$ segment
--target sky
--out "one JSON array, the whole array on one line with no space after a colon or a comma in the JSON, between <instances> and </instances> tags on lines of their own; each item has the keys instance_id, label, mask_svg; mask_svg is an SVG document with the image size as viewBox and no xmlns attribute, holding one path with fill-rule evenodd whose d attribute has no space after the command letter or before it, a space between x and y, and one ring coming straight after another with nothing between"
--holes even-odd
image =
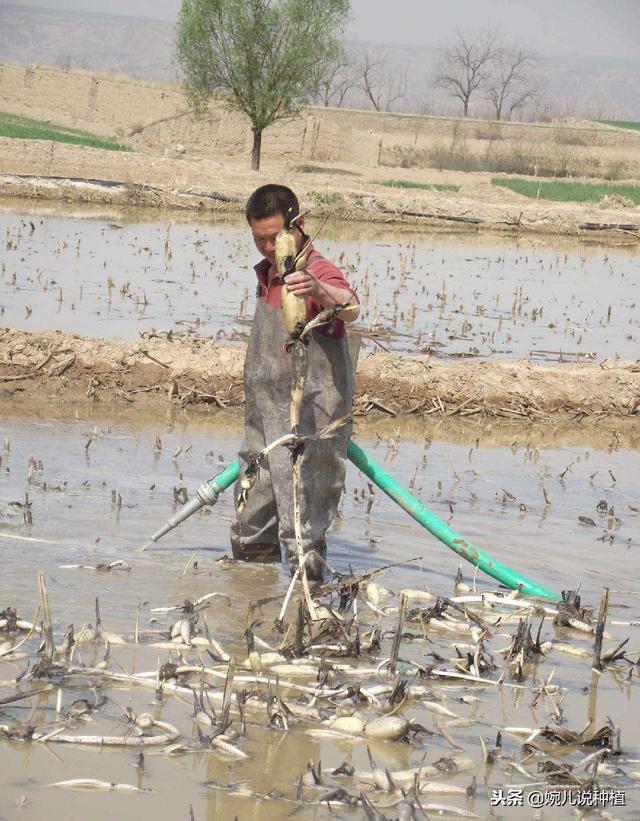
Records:
<instances>
[{"instance_id":1,"label":"sky","mask_svg":"<svg viewBox=\"0 0 640 821\"><path fill-rule=\"evenodd\" d=\"M457 28L467 31L498 27L509 39L516 40L527 48L555 56L565 54L599 57L618 57L640 61L640 0L392 0L352 0L352 21L349 31L350 36L361 41L416 46L434 47L452 36ZM105 12L172 21L176 20L181 0L110 0L106 8L104 0L9 0L17 5L92 12Z\"/></svg>"}]
</instances>

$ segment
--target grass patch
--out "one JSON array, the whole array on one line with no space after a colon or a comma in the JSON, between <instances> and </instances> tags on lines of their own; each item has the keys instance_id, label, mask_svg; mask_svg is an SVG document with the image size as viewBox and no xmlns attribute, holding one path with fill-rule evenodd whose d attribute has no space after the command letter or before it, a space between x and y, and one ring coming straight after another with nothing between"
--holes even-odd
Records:
<instances>
[{"instance_id":1,"label":"grass patch","mask_svg":"<svg viewBox=\"0 0 640 821\"><path fill-rule=\"evenodd\" d=\"M598 120L597 122L601 124L632 130L640 131L640 122L626 121L604 120Z\"/></svg>"},{"instance_id":2,"label":"grass patch","mask_svg":"<svg viewBox=\"0 0 640 821\"><path fill-rule=\"evenodd\" d=\"M640 205L640 186L624 185L594 184L563 181L539 181L516 179L492 178L492 184L507 188L528 197L556 201L599 202L607 195L619 195L631 201L636 205Z\"/></svg>"},{"instance_id":3,"label":"grass patch","mask_svg":"<svg viewBox=\"0 0 640 821\"><path fill-rule=\"evenodd\" d=\"M311 164L300 164L302 165L295 166L293 170L300 173L316 173L336 175L353 176L358 177L362 176L359 172L355 172L350 170L339 168L328 168Z\"/></svg>"},{"instance_id":4,"label":"grass patch","mask_svg":"<svg viewBox=\"0 0 640 821\"><path fill-rule=\"evenodd\" d=\"M46 140L85 146L107 150L122 151L128 151L133 150L128 146L75 129L67 128L13 115L0 112L0 137Z\"/></svg>"},{"instance_id":5,"label":"grass patch","mask_svg":"<svg viewBox=\"0 0 640 821\"><path fill-rule=\"evenodd\" d=\"M344 199L341 193L337 192L326 192L310 191L308 196L316 205L335 206L343 204Z\"/></svg>"},{"instance_id":6,"label":"grass patch","mask_svg":"<svg viewBox=\"0 0 640 821\"><path fill-rule=\"evenodd\" d=\"M387 180L376 184L379 184L387 187L405 189L413 189L430 190L444 192L458 192L460 188L460 185L448 184L435 184L423 183L401 180Z\"/></svg>"}]
</instances>

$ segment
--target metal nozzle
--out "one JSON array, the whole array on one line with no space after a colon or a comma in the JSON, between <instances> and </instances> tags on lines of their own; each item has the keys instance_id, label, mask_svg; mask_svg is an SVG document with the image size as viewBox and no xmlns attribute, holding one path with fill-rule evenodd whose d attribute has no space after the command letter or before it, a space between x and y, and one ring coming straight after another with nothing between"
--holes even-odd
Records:
<instances>
[{"instance_id":1,"label":"metal nozzle","mask_svg":"<svg viewBox=\"0 0 640 821\"><path fill-rule=\"evenodd\" d=\"M200 486L195 493L195 498L184 506L161 528L152 536L150 540L141 550L145 550L149 545L156 542L173 529L206 505L214 505L218 500L220 494L239 478L239 461L235 460L214 477Z\"/></svg>"},{"instance_id":2,"label":"metal nozzle","mask_svg":"<svg viewBox=\"0 0 640 821\"><path fill-rule=\"evenodd\" d=\"M203 483L196 491L195 497L185 505L173 516L155 533L151 537L151 542L156 542L169 532L206 505L214 505L218 500L219 493L210 485L214 483Z\"/></svg>"}]
</instances>

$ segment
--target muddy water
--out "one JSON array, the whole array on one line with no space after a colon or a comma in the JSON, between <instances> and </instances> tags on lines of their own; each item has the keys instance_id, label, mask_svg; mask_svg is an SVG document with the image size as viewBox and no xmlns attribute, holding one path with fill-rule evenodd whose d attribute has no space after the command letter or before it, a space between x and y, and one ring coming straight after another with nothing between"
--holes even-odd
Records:
<instances>
[{"instance_id":1,"label":"muddy water","mask_svg":"<svg viewBox=\"0 0 640 821\"><path fill-rule=\"evenodd\" d=\"M329 227L319 244L324 253L347 271L365 306L360 324L390 350L416 352L429 350L442 356L525 357L551 361L637 357L640 262L633 249L528 238L493 238L481 235L346 225ZM112 215L75 207L73 218L46 205L26 205L21 214L13 201L10 210L0 211L3 252L0 267L0 323L31 330L55 329L112 338L136 338L140 331L174 328L229 338L242 337L253 311L255 278L251 265L258 259L244 224L237 219L160 216L156 212L120 211Z\"/></svg>"},{"instance_id":2,"label":"muddy water","mask_svg":"<svg viewBox=\"0 0 640 821\"><path fill-rule=\"evenodd\" d=\"M103 627L130 640L124 647L113 646L110 670L154 671L169 653L148 646L155 636L144 632L169 626L166 616L153 625L151 609L216 591L227 593L231 601L208 610L209 629L228 651L246 657L242 636L251 600L284 594L289 579L281 568L218 564L228 549L228 527L233 512L228 494L206 515L198 515L145 554L135 550L173 511L173 487L194 488L235 455L241 434L237 420L224 415L189 422L179 416L144 419L132 413L115 418L54 418L39 414L15 419L6 409L1 417L0 516L0 609L12 604L28 619L38 604L36 570L45 570L57 639L71 622L77 629L94 619L94 598L99 596ZM602 585L613 588L611 618L629 621L640 616L638 588L640 439L633 427L619 433L600 428L540 432L516 425L494 429L484 423L446 428L433 423L421 432L372 425L359 431L359 442L440 517L503 561L554 590L581 587L584 604L596 606ZM362 771L369 768L363 742L314 739L298 721L288 733L266 728L264 708L248 713L247 737L238 743L250 758L239 762L211 752L167 757L146 750L143 775L136 768L137 751L76 748L61 744L0 743L0 766L3 776L0 815L6 818L188 818L190 804L195 818L279 819L295 810L296 781L308 762L322 760L324 774L346 760ZM365 569L400 561L380 581L395 591L407 586L449 595L458 561L377 491L370 509L368 484L350 467L339 526L331 532L329 559L337 569ZM490 813L483 782L498 788L526 780L507 763L522 762L519 739L506 735L501 759L492 767L483 766L479 734L491 745L498 728L508 726L542 727L551 720L542 703L530 708L532 689L462 687L458 684L433 686L453 712L473 721L447 730L475 763L473 770L437 780L467 787L476 774L478 797L424 796L423 801L462 807L484 818ZM591 714L599 727L609 715L622 729L622 775L602 780L626 792L627 807L609 808L617 818L636 818L640 804L631 772L640 770L640 734L635 676L626 684L627 665L592 680L590 660L554 653L537 670L568 690L563 706L566 727L580 731ZM103 689L119 706L148 711L178 727L184 742L197 746L189 696L167 696L163 705L154 704L154 690L123 686ZM379 764L392 770L437 761L453 752L438 732L413 744L372 743L371 750ZM82 777L139 785L151 791L139 794L71 792L47 784ZM450 638L430 633L430 641L403 642L401 656L424 664L431 651L453 656ZM119 734L128 731L120 709L111 702L90 722L74 732ZM131 572L61 568L121 559L132 564ZM544 623L543 636L590 649L592 643ZM41 724L54 719L55 693L40 697L34 719ZM0 708L0 724L27 718L30 701ZM273 643L273 607L265 604L255 617L265 618L255 632ZM434 732L433 716L415 701L403 711ZM0 663L0 682L12 679L28 665L28 659ZM639 628L608 626L612 637L630 637L630 651L639 650ZM63 689L63 706L90 693L78 680ZM91 666L102 657L104 646L80 648L77 660ZM231 795L230 783L263 794L273 792L273 801ZM305 818L331 818L328 807L307 805L301 812ZM27 491L34 523L26 528L19 503ZM359 792L354 780L328 777L327 784L341 784L353 795ZM498 814L530 819L533 810L495 809ZM492 650L507 645L511 626L491 642ZM44 463L27 482L29 456ZM338 817L362 817L362 811L335 807ZM575 763L590 750L564 755L560 748L557 757ZM132 644L138 605L142 642ZM574 817L568 808L548 810L553 818ZM477 706L456 701L462 694L479 696ZM600 514L595 507L603 498L614 513ZM380 657L389 655L389 636L383 640ZM306 790L307 800L328 792ZM496 589L478 577L479 589ZM595 526L580 523L579 515L594 520ZM418 555L422 563L401 563ZM535 762L523 765L535 775ZM0 697L14 691L3 686Z\"/></svg>"}]
</instances>

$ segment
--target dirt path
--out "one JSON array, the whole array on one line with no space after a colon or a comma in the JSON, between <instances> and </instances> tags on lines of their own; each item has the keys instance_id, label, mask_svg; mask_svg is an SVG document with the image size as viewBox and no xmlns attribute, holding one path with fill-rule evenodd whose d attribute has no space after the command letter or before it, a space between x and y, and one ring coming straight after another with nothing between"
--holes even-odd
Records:
<instances>
[{"instance_id":1,"label":"dirt path","mask_svg":"<svg viewBox=\"0 0 640 821\"><path fill-rule=\"evenodd\" d=\"M245 346L220 344L208 338L179 335L156 337L130 342L109 341L51 331L40 333L6 330L0 331L0 397L32 402L38 397L47 406L84 401L103 405L153 405L164 404L228 407L244 404L242 377ZM471 360L450 363L423 357L377 353L360 358L354 414L470 416L484 414L539 421L599 415L622 417L640 412L640 364L630 362L537 366L525 361L498 362Z\"/></svg>"}]
</instances>

